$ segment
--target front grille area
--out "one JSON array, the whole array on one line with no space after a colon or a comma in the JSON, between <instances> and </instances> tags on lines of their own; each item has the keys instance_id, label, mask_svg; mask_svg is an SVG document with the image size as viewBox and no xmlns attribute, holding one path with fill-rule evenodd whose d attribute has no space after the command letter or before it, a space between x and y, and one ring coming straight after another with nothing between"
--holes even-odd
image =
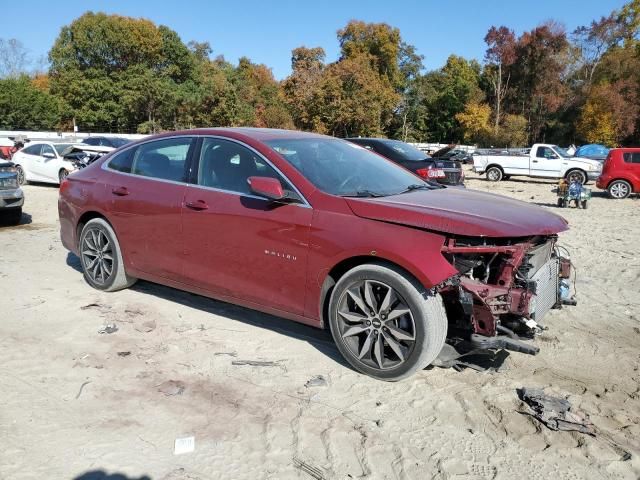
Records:
<instances>
[{"instance_id":1,"label":"front grille area","mask_svg":"<svg viewBox=\"0 0 640 480\"><path fill-rule=\"evenodd\" d=\"M535 312L531 312L531 316L536 322L540 322L546 313L558 303L559 261L555 256L548 260L531 278L531 280L536 297Z\"/></svg>"}]
</instances>

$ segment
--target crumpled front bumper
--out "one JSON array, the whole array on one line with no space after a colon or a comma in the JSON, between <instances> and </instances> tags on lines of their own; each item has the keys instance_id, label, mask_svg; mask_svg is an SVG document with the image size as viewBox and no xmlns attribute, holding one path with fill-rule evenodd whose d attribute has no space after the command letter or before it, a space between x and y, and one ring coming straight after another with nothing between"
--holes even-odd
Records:
<instances>
[{"instance_id":1,"label":"crumpled front bumper","mask_svg":"<svg viewBox=\"0 0 640 480\"><path fill-rule=\"evenodd\" d=\"M21 188L19 187L16 189L4 190L0 190L0 209L5 209L18 208L23 206L24 202L24 194Z\"/></svg>"}]
</instances>

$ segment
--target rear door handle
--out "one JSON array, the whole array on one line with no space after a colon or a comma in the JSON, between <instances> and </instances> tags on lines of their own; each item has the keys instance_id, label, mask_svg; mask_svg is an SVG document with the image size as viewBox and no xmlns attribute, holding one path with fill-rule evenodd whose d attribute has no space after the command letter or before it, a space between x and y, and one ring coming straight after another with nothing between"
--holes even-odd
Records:
<instances>
[{"instance_id":1,"label":"rear door handle","mask_svg":"<svg viewBox=\"0 0 640 480\"><path fill-rule=\"evenodd\" d=\"M532 160L532 163L538 163L538 160Z\"/></svg>"},{"instance_id":2,"label":"rear door handle","mask_svg":"<svg viewBox=\"0 0 640 480\"><path fill-rule=\"evenodd\" d=\"M209 208L207 204L207 203L202 200L195 200L197 201L192 201L186 202L185 206L190 209L198 211L205 210Z\"/></svg>"},{"instance_id":3,"label":"rear door handle","mask_svg":"<svg viewBox=\"0 0 640 480\"><path fill-rule=\"evenodd\" d=\"M125 187L118 187L113 189L112 188L112 193L117 196L125 196L129 195L129 192L127 188Z\"/></svg>"}]
</instances>

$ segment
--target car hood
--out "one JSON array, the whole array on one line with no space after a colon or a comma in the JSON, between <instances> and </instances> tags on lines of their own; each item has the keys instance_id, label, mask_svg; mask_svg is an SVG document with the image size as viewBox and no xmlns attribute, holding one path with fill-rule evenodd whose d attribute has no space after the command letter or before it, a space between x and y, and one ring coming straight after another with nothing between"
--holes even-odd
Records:
<instances>
[{"instance_id":1,"label":"car hood","mask_svg":"<svg viewBox=\"0 0 640 480\"><path fill-rule=\"evenodd\" d=\"M602 162L597 160L584 157L569 157L568 159L573 161L582 163L596 167L600 167L602 164Z\"/></svg>"},{"instance_id":2,"label":"car hood","mask_svg":"<svg viewBox=\"0 0 640 480\"><path fill-rule=\"evenodd\" d=\"M398 195L376 198L344 198L356 216L360 217L464 236L514 237L555 234L568 229L568 223L564 218L540 207L506 197L467 189L445 188L430 190L417 190Z\"/></svg>"}]
</instances>

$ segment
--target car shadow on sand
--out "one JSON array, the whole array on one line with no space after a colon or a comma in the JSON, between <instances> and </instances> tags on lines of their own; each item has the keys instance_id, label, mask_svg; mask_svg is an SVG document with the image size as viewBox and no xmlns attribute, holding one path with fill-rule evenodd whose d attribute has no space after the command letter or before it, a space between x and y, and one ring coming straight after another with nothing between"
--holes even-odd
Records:
<instances>
[{"instance_id":1,"label":"car shadow on sand","mask_svg":"<svg viewBox=\"0 0 640 480\"><path fill-rule=\"evenodd\" d=\"M3 213L4 212L0 211L0 228L9 227L18 227L22 225L27 225L32 223L32 217L30 214L23 211L20 221L17 225L15 224L11 224Z\"/></svg>"},{"instance_id":2,"label":"car shadow on sand","mask_svg":"<svg viewBox=\"0 0 640 480\"><path fill-rule=\"evenodd\" d=\"M132 286L131 290L173 302L208 313L221 316L263 329L274 331L295 339L305 341L322 353L346 368L352 368L343 358L335 345L328 329L324 330L316 328L283 318L206 297L143 280L140 280ZM66 260L66 264L82 274L82 267L79 257L69 251ZM207 327L216 328L211 322ZM212 317L212 322L216 321Z\"/></svg>"}]
</instances>

